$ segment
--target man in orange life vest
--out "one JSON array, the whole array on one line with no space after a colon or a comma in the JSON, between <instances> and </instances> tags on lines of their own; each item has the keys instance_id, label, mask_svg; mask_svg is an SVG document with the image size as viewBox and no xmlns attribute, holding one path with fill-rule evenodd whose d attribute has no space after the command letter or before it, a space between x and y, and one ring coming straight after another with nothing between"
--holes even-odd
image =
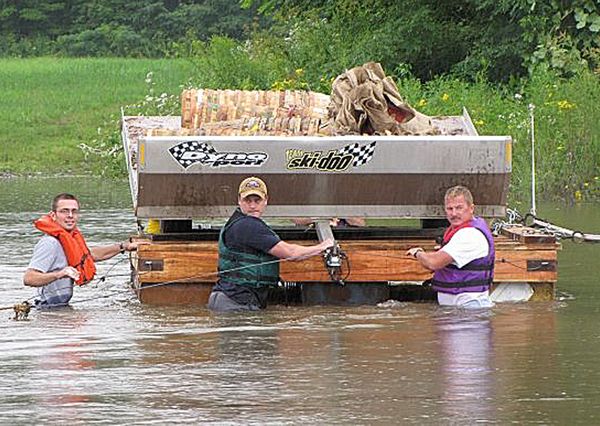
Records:
<instances>
[{"instance_id":1,"label":"man in orange life vest","mask_svg":"<svg viewBox=\"0 0 600 426\"><path fill-rule=\"evenodd\" d=\"M82 235L77 227L79 216L79 203L76 197L70 194L62 193L53 199L51 212L34 222L34 226L45 234L34 248L34 253L23 278L25 286L37 287L39 297L36 301L36 306L40 308L66 306L73 295L73 284L82 285L88 282L94 277L96 270L94 262L109 259L120 253L137 250L138 243L129 241L103 246L88 248Z\"/></svg>"},{"instance_id":2,"label":"man in orange life vest","mask_svg":"<svg viewBox=\"0 0 600 426\"><path fill-rule=\"evenodd\" d=\"M474 216L474 206L472 194L465 186L455 186L447 190L444 201L446 214L450 226L445 232L441 248L434 252L427 253L420 247L411 248L405 253L418 260L421 265L435 273L431 281L433 289L437 291L439 305L456 306L468 308L485 308L493 306L493 302L489 299L489 288L493 280L493 272L495 256L494 241L490 230L484 219Z\"/></svg>"}]
</instances>

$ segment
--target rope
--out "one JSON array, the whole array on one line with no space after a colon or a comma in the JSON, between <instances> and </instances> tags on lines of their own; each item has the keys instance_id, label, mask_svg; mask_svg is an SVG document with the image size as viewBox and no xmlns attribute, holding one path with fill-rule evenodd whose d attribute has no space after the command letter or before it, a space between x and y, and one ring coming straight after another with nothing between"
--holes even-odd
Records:
<instances>
[{"instance_id":1,"label":"rope","mask_svg":"<svg viewBox=\"0 0 600 426\"><path fill-rule=\"evenodd\" d=\"M128 276L131 274L117 274L109 275L110 271L111 271L120 263L121 263L129 258L125 257L118 260L111 265L105 274L99 277L92 280L87 284L92 285L95 281L96 283L105 282L107 278L110 278L120 276ZM17 317L19 312L21 312L25 309L24 305L33 306L30 302L34 300L37 296L37 294L26 299L21 303L9 306L0 307L0 311L5 310L15 310L16 314L15 319L19 319ZM67 286L62 287L58 287L57 290L61 290L67 288ZM24 320L28 317L25 315ZM27 313L30 311L27 309Z\"/></svg>"},{"instance_id":2,"label":"rope","mask_svg":"<svg viewBox=\"0 0 600 426\"><path fill-rule=\"evenodd\" d=\"M206 278L214 276L216 277L220 273L225 273L234 272L250 268L288 261L293 261L307 258L311 257L316 256L316 254L312 256L298 256L268 261L256 264L249 265L233 268L226 270L200 274L193 276L178 279L144 286L140 290L156 287L163 285L178 283L200 278Z\"/></svg>"},{"instance_id":3,"label":"rope","mask_svg":"<svg viewBox=\"0 0 600 426\"><path fill-rule=\"evenodd\" d=\"M207 278L218 275L219 271L214 272L204 273L179 279L143 286L145 287L138 289L141 290L187 281L200 278ZM233 272L249 268L266 265L274 263L304 259L313 256L296 256L292 257L263 262L259 264L249 265L228 269L230 270L220 271L223 273ZM70 302L70 305L109 297L113 295L131 291L128 288L123 290L117 290L105 295L101 295ZM130 258L128 257L115 262L102 277L97 278L91 281L104 282L107 278L117 276L130 275L128 274L120 274L108 275L109 272L119 263ZM0 307L0 310L16 309L15 306ZM29 298L26 302L35 298L36 296Z\"/></svg>"}]
</instances>

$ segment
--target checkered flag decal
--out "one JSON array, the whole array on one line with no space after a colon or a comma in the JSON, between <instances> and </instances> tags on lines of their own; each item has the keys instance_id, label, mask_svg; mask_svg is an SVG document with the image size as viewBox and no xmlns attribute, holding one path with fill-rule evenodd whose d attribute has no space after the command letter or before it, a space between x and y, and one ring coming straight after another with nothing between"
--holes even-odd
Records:
<instances>
[{"instance_id":1,"label":"checkered flag decal","mask_svg":"<svg viewBox=\"0 0 600 426\"><path fill-rule=\"evenodd\" d=\"M373 156L375 151L376 141L375 141L367 145L360 146L359 143L356 143L348 145L339 149L338 152L343 155L351 154L355 157L352 164L354 168L355 167L365 164L371 160Z\"/></svg>"},{"instance_id":2,"label":"checkered flag decal","mask_svg":"<svg viewBox=\"0 0 600 426\"><path fill-rule=\"evenodd\" d=\"M196 162L200 162L203 161L197 158L189 159L183 159L184 154L191 152L198 152L208 154L216 154L217 151L210 145L204 142L192 141L186 141L172 147L169 150L170 153L177 162L186 169Z\"/></svg>"}]
</instances>

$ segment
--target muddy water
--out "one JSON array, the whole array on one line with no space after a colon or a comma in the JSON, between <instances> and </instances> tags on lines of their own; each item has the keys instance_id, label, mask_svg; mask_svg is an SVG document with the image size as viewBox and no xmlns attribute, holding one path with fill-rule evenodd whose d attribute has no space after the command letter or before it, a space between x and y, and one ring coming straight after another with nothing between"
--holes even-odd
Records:
<instances>
[{"instance_id":1,"label":"muddy water","mask_svg":"<svg viewBox=\"0 0 600 426\"><path fill-rule=\"evenodd\" d=\"M469 424L476 423L597 424L600 420L600 369L597 364L600 346L600 245L577 245L566 241L559 257L559 300L553 302L498 305L488 312L468 313L444 309L428 303L397 303L382 307L273 307L262 313L214 316L201 307L188 308L142 306L127 287L129 267L125 258L118 257L100 264L99 275L108 279L77 290L70 308L45 312L33 311L29 321L12 322L9 309L0 311L0 424L66 423L71 424L174 424L181 423L256 424ZM16 179L0 181L0 308L32 297L34 291L21 285L21 276L38 236L29 223L48 207L52 194L65 190L81 195L84 212L81 225L92 245L117 241L136 230L126 183L65 179ZM546 205L538 208L540 215L566 227L600 233L600 205L587 205L571 207Z\"/></svg>"}]
</instances>

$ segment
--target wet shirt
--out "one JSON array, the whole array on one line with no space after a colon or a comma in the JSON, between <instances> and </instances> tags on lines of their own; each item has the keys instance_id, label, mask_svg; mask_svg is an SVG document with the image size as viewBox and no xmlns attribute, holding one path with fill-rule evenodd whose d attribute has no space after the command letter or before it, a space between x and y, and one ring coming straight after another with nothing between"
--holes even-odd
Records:
<instances>
[{"instance_id":1,"label":"wet shirt","mask_svg":"<svg viewBox=\"0 0 600 426\"><path fill-rule=\"evenodd\" d=\"M253 250L257 252L263 252L268 253L275 245L281 241L280 237L261 219L250 216L245 216L233 224L225 233L224 238L224 242L228 248L244 251ZM220 291L236 302L243 305L255 305L262 308L266 306L269 288L267 287L252 288L228 283L220 279L214 287L213 291Z\"/></svg>"},{"instance_id":2,"label":"wet shirt","mask_svg":"<svg viewBox=\"0 0 600 426\"><path fill-rule=\"evenodd\" d=\"M489 246L486 238L481 231L473 227L467 227L457 231L455 235L451 238L449 242L440 249L452 257L454 264L459 268L461 268L472 261L487 256L489 252Z\"/></svg>"},{"instance_id":3,"label":"wet shirt","mask_svg":"<svg viewBox=\"0 0 600 426\"><path fill-rule=\"evenodd\" d=\"M63 249L58 240L51 236L45 235L40 240L35 247L32 258L27 269L33 269L45 273L60 270L68 266L67 260ZM65 306L70 300L73 293L73 280L67 277L54 281L44 286L38 288L38 298L36 301L36 306L41 307L46 307Z\"/></svg>"},{"instance_id":4,"label":"wet shirt","mask_svg":"<svg viewBox=\"0 0 600 426\"><path fill-rule=\"evenodd\" d=\"M225 245L231 249L246 250L250 249L259 252L263 252L267 253L281 240L277 234L261 219L250 216L245 216L233 224L227 231L224 236Z\"/></svg>"}]
</instances>

